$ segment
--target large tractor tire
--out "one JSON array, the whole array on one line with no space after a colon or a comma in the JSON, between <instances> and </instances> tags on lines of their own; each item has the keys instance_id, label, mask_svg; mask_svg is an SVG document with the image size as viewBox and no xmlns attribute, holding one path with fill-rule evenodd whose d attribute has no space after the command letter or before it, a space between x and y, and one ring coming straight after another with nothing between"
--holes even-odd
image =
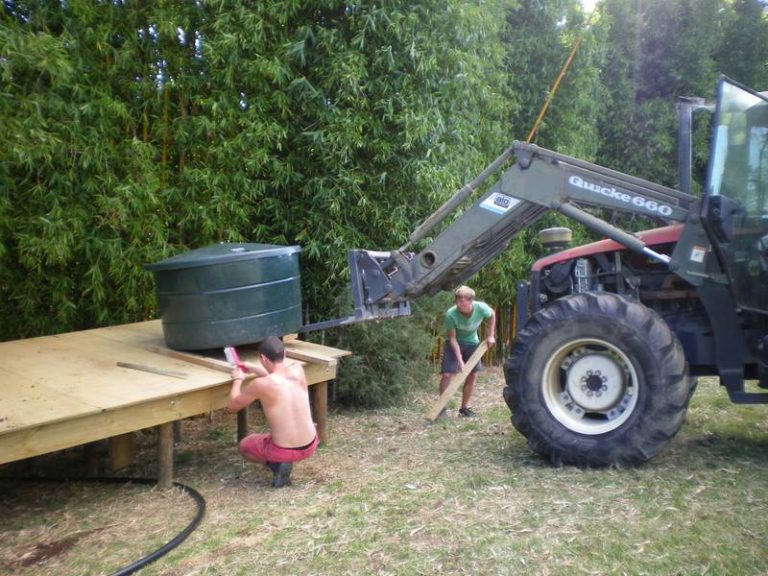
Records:
<instances>
[{"instance_id":1,"label":"large tractor tire","mask_svg":"<svg viewBox=\"0 0 768 576\"><path fill-rule=\"evenodd\" d=\"M644 462L658 454L678 431L684 420L691 389L683 350L677 338L660 316L646 306L611 293L583 293L559 299L532 316L520 333L505 368L504 398L512 412L512 424L527 438L530 449L546 456L556 465L629 467Z\"/></svg>"}]
</instances>

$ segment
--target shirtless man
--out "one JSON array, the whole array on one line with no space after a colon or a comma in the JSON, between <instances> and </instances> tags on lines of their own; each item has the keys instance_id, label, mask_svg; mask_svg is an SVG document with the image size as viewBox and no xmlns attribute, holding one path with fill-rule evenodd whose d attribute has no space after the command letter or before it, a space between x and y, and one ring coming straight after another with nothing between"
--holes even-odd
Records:
<instances>
[{"instance_id":1,"label":"shirtless man","mask_svg":"<svg viewBox=\"0 0 768 576\"><path fill-rule=\"evenodd\" d=\"M315 425L312 419L308 394L308 387L303 369L299 364L284 365L285 350L280 338L270 336L260 344L259 350L261 366L248 365L257 376L243 386L244 374L238 366L233 369L231 375L233 379L227 410L236 412L259 400L272 432L249 435L240 442L239 451L248 460L264 464L273 471L272 487L289 486L292 463L310 457L316 450L318 443Z\"/></svg>"}]
</instances>

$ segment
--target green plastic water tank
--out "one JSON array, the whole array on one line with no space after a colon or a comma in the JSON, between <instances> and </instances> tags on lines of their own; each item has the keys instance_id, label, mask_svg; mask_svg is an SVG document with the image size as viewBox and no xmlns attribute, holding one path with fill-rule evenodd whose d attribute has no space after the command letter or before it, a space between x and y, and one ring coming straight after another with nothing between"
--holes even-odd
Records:
<instances>
[{"instance_id":1,"label":"green plastic water tank","mask_svg":"<svg viewBox=\"0 0 768 576\"><path fill-rule=\"evenodd\" d=\"M222 243L194 250L145 266L154 276L165 342L168 347L179 350L196 350L218 348L258 342L270 335L280 336L296 331L301 325L301 291L298 259L299 247L241 243Z\"/></svg>"}]
</instances>

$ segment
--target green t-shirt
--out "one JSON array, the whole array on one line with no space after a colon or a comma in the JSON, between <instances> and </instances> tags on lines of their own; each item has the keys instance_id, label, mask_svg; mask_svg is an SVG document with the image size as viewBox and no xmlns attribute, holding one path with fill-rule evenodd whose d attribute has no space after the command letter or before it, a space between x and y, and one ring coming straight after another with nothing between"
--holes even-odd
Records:
<instances>
[{"instance_id":1,"label":"green t-shirt","mask_svg":"<svg viewBox=\"0 0 768 576\"><path fill-rule=\"evenodd\" d=\"M466 344L475 345L479 344L478 330L483 320L491 317L493 313L492 307L483 302L474 300L471 314L468 318L462 314L455 305L446 312L444 319L444 327L446 334L452 329L456 331L456 335L457 341L461 344Z\"/></svg>"}]
</instances>

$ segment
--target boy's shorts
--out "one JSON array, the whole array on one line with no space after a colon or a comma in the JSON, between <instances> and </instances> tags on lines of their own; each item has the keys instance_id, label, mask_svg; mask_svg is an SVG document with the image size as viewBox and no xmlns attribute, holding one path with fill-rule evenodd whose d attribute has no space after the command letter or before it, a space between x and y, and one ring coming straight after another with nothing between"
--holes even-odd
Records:
<instances>
[{"instance_id":1,"label":"boy's shorts","mask_svg":"<svg viewBox=\"0 0 768 576\"><path fill-rule=\"evenodd\" d=\"M261 433L259 434L252 434L243 439L239 445L239 452L247 459L265 464L267 463L296 462L307 458L311 456L315 453L319 441L316 435L314 440L306 446L298 448L286 448L276 445L272 440L270 433Z\"/></svg>"},{"instance_id":2,"label":"boy's shorts","mask_svg":"<svg viewBox=\"0 0 768 576\"><path fill-rule=\"evenodd\" d=\"M447 373L451 374L458 373L458 364L452 349L450 345L450 341L446 341L443 350L441 365L441 373ZM478 345L458 344L461 352L463 361L466 362L471 356L477 348ZM475 367L471 371L472 373L479 372L482 368L482 361L479 361Z\"/></svg>"}]
</instances>

